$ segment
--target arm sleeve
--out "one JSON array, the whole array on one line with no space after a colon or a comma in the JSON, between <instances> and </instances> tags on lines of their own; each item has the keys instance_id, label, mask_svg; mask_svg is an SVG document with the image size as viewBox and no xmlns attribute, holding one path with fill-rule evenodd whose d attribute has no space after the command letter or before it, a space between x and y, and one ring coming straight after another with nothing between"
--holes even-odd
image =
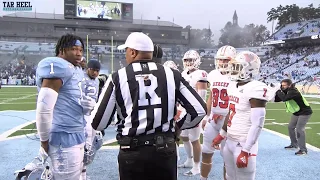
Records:
<instances>
[{"instance_id":1,"label":"arm sleeve","mask_svg":"<svg viewBox=\"0 0 320 180\"><path fill-rule=\"evenodd\" d=\"M37 101L36 116L36 125L39 136L41 141L45 141L49 140L49 136L52 124L54 106L55 106L58 96L57 92L50 88L44 87L42 87L39 92Z\"/></svg>"},{"instance_id":2,"label":"arm sleeve","mask_svg":"<svg viewBox=\"0 0 320 180\"><path fill-rule=\"evenodd\" d=\"M193 88L182 78L180 73L179 77L180 81L180 85L178 90L177 91L177 99L180 104L186 109L187 114L178 121L177 120L177 125L181 130L185 129L189 129L197 126L201 121L206 114L207 111L205 102L203 100Z\"/></svg>"},{"instance_id":3,"label":"arm sleeve","mask_svg":"<svg viewBox=\"0 0 320 180\"><path fill-rule=\"evenodd\" d=\"M102 90L99 98L98 101L91 114L91 118L93 119L92 124L93 129L101 131L102 130L106 129L111 123L116 110L116 102L115 91L115 87L112 80L112 76L109 76L109 77Z\"/></svg>"},{"instance_id":4,"label":"arm sleeve","mask_svg":"<svg viewBox=\"0 0 320 180\"><path fill-rule=\"evenodd\" d=\"M264 125L266 111L265 108L251 108L251 117L250 115L251 123L252 123L248 133L246 142L242 150L249 153L253 145L256 143L259 136Z\"/></svg>"}]
</instances>

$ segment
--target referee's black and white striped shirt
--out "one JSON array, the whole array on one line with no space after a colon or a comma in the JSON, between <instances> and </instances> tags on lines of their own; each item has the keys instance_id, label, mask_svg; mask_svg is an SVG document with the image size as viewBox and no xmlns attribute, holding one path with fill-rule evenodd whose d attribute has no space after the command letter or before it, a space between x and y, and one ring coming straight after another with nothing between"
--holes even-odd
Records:
<instances>
[{"instance_id":1,"label":"referee's black and white striped shirt","mask_svg":"<svg viewBox=\"0 0 320 180\"><path fill-rule=\"evenodd\" d=\"M180 129L188 129L197 126L206 114L206 104L198 94L184 79L178 71L165 67L150 60L141 60L134 62L112 74L108 79L102 91L97 104L91 114L93 119L92 126L95 130L102 130L108 127L116 110L119 119L118 124L118 132L124 136L128 136L132 137L138 135L151 134L161 132L166 132L170 131L174 132L174 117L176 113L176 103L178 102L186 109L187 113L177 124Z\"/></svg>"}]
</instances>

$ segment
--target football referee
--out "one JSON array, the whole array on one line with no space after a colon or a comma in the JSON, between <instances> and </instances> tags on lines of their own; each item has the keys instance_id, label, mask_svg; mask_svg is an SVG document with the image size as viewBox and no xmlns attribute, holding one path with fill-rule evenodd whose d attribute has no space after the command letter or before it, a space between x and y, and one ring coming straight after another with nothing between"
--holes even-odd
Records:
<instances>
[{"instance_id":1,"label":"football referee","mask_svg":"<svg viewBox=\"0 0 320 180\"><path fill-rule=\"evenodd\" d=\"M152 40L145 34L138 32L134 32L129 35L124 45L119 46L118 49L126 49L126 56L127 66L110 75L103 89L96 106L92 113L93 118L92 127L96 130L102 130L108 127L116 110L119 121L117 128L117 139L120 149L118 157L120 180L177 180L177 157L175 139L174 133L175 129L174 116L176 113L176 103L178 102L186 109L187 113L176 125L181 129L185 129L192 128L198 125L206 113L206 104L193 88L184 80L179 72L156 63L152 60L154 48Z\"/></svg>"}]
</instances>

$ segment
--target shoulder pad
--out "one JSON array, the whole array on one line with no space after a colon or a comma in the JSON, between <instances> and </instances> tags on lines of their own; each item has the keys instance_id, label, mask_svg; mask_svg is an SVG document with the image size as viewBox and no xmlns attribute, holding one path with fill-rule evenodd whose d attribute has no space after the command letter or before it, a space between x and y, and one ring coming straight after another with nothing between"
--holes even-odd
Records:
<instances>
[{"instance_id":1,"label":"shoulder pad","mask_svg":"<svg viewBox=\"0 0 320 180\"><path fill-rule=\"evenodd\" d=\"M38 66L36 72L38 78L44 79L48 79L57 78L64 79L72 77L74 69L74 65L63 59L58 57L49 57L42 60L38 63Z\"/></svg>"},{"instance_id":2,"label":"shoulder pad","mask_svg":"<svg viewBox=\"0 0 320 180\"><path fill-rule=\"evenodd\" d=\"M193 73L195 73L195 77L197 80L198 81L208 81L208 73L206 71L202 70L198 70Z\"/></svg>"},{"instance_id":3,"label":"shoulder pad","mask_svg":"<svg viewBox=\"0 0 320 180\"><path fill-rule=\"evenodd\" d=\"M258 99L262 100L269 101L270 92L269 94L268 92L269 88L268 87L266 84L259 81L251 81L248 87L247 92L246 92L249 98L252 99L250 98Z\"/></svg>"}]
</instances>

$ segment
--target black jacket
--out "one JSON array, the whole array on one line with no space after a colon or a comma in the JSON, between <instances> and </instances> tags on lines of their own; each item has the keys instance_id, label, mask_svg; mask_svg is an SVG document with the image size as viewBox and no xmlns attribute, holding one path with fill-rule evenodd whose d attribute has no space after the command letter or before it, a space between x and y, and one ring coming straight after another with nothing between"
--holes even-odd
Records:
<instances>
[{"instance_id":1,"label":"black jacket","mask_svg":"<svg viewBox=\"0 0 320 180\"><path fill-rule=\"evenodd\" d=\"M302 115L310 115L313 113L311 107L306 105L303 100L302 97L301 93L299 92L297 88L293 87L292 88L288 88L287 92L281 91L283 90L278 90L276 93L275 102L279 102L283 101L283 102L291 100L294 100L300 108L301 109L297 112L292 114L297 116Z\"/></svg>"}]
</instances>

